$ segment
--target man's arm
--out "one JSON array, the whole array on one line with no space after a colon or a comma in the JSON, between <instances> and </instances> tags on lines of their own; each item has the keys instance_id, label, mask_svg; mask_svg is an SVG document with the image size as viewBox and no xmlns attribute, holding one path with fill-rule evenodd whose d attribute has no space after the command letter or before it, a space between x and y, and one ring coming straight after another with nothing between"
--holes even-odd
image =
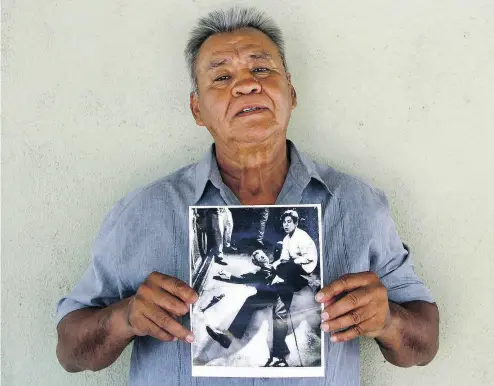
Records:
<instances>
[{"instance_id":1,"label":"man's arm","mask_svg":"<svg viewBox=\"0 0 494 386\"><path fill-rule=\"evenodd\" d=\"M317 249L314 242L310 236L306 234L306 237L302 239L299 245L299 251L297 255L293 261L297 264L309 264L314 263L317 259Z\"/></svg>"},{"instance_id":2,"label":"man's arm","mask_svg":"<svg viewBox=\"0 0 494 386\"><path fill-rule=\"evenodd\" d=\"M134 336L126 319L126 310L130 297L103 309L87 308L74 311L65 316L57 326L58 342L56 351L58 360L67 372L76 372L86 370L96 371L111 365L120 355L126 346L130 343Z\"/></svg>"},{"instance_id":3,"label":"man's arm","mask_svg":"<svg viewBox=\"0 0 494 386\"><path fill-rule=\"evenodd\" d=\"M179 339L191 343L194 339L193 334L181 325L175 318L185 315L189 310L190 305L197 301L197 293L185 283L175 278L153 271L138 289L135 295L101 309L87 308L74 311L66 315L60 322L57 328L58 335L57 356L60 363L68 372L76 372L86 370L96 371L111 365L118 357L134 336L142 336L149 335L159 340L169 342Z\"/></svg>"},{"instance_id":4,"label":"man's arm","mask_svg":"<svg viewBox=\"0 0 494 386\"><path fill-rule=\"evenodd\" d=\"M310 274L314 271L317 266L317 249L315 244L311 237L304 231L300 231L297 242L298 242L297 254L294 258L294 263L300 265L306 273Z\"/></svg>"},{"instance_id":5,"label":"man's arm","mask_svg":"<svg viewBox=\"0 0 494 386\"><path fill-rule=\"evenodd\" d=\"M303 249L301 248L299 253L298 253L294 259L294 263L297 264L302 265L309 264L313 262L314 262L315 258L309 254L307 249L305 248Z\"/></svg>"},{"instance_id":6,"label":"man's arm","mask_svg":"<svg viewBox=\"0 0 494 386\"><path fill-rule=\"evenodd\" d=\"M224 270L218 271L218 275L213 276L213 279L220 281L223 281L236 284L247 284L254 283L262 281L263 277L261 271L259 270L238 275L233 275L229 272Z\"/></svg>"},{"instance_id":7,"label":"man's arm","mask_svg":"<svg viewBox=\"0 0 494 386\"><path fill-rule=\"evenodd\" d=\"M383 330L376 340L384 357L391 363L398 366L405 367L416 365L422 366L430 363L435 356L438 350L439 344L438 338L439 334L439 312L436 304L423 301L415 301L401 304L389 302L391 319L389 324Z\"/></svg>"},{"instance_id":8,"label":"man's arm","mask_svg":"<svg viewBox=\"0 0 494 386\"><path fill-rule=\"evenodd\" d=\"M289 261L290 259L289 251L288 250L289 236L285 236L285 237L282 242L282 250L280 256L278 260L280 263L283 262Z\"/></svg>"},{"instance_id":9,"label":"man's arm","mask_svg":"<svg viewBox=\"0 0 494 386\"><path fill-rule=\"evenodd\" d=\"M321 316L323 321L321 328L325 331L332 332L331 342L344 342L360 336L368 336L376 339L385 358L392 364L403 367L409 367L415 365L426 365L433 359L438 350L439 323L438 310L435 304L422 301L414 301L399 305L388 300L386 289L374 272L364 272L345 275L322 289L316 296L316 300L325 304L325 308Z\"/></svg>"}]
</instances>

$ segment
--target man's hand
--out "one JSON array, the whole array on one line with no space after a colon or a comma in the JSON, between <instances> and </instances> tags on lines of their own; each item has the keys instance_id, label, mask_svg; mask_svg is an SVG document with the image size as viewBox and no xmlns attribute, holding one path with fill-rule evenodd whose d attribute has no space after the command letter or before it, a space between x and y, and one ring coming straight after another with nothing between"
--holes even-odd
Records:
<instances>
[{"instance_id":1,"label":"man's hand","mask_svg":"<svg viewBox=\"0 0 494 386\"><path fill-rule=\"evenodd\" d=\"M89 307L73 311L65 316L57 326L58 337L57 352L57 357L62 365L67 371L75 372L89 369L95 371L102 369L112 364L135 336L149 335L164 341L171 341L181 339L191 343L194 339L192 333L180 325L174 318L187 314L190 305L197 300L197 295L193 289L180 280L153 271L138 289L135 295L116 302L109 306L102 308L93 308Z\"/></svg>"},{"instance_id":2,"label":"man's hand","mask_svg":"<svg viewBox=\"0 0 494 386\"><path fill-rule=\"evenodd\" d=\"M194 339L193 333L184 328L176 319L181 316L185 315L189 310L189 306L197 301L198 297L197 293L189 286L179 279L156 272L152 272L140 286L135 295L131 297L128 307L127 320L133 335L141 336L150 335L162 341L175 341L179 339L191 343Z\"/></svg>"},{"instance_id":3,"label":"man's hand","mask_svg":"<svg viewBox=\"0 0 494 386\"><path fill-rule=\"evenodd\" d=\"M230 280L231 276L232 275L228 272L222 269L218 271L218 275L221 279Z\"/></svg>"},{"instance_id":4,"label":"man's hand","mask_svg":"<svg viewBox=\"0 0 494 386\"><path fill-rule=\"evenodd\" d=\"M331 342L344 342L360 336L377 337L382 333L391 321L391 316L386 288L375 273L371 272L345 275L323 288L316 296L316 301L323 303L325 307L321 317L323 322L321 325L322 331L333 332ZM335 299L342 294L344 295L338 300Z\"/></svg>"}]
</instances>

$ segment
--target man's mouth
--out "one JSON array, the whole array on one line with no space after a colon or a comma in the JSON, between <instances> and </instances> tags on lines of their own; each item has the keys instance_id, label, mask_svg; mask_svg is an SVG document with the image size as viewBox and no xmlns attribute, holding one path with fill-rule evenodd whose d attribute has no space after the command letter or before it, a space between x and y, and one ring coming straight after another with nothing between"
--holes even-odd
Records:
<instances>
[{"instance_id":1,"label":"man's mouth","mask_svg":"<svg viewBox=\"0 0 494 386\"><path fill-rule=\"evenodd\" d=\"M238 112L235 116L238 117L246 116L249 115L258 114L268 110L267 108L263 107L247 107Z\"/></svg>"}]
</instances>

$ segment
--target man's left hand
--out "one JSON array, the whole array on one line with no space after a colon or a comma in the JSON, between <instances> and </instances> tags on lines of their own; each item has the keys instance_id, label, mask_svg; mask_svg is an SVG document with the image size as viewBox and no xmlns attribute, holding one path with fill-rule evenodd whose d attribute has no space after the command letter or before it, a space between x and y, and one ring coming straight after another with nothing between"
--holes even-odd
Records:
<instances>
[{"instance_id":1,"label":"man's left hand","mask_svg":"<svg viewBox=\"0 0 494 386\"><path fill-rule=\"evenodd\" d=\"M322 322L321 327L323 331L332 332L331 342L344 342L355 338L359 336L378 337L386 328L390 324L391 316L387 294L387 290L374 272L361 272L363 273L349 274L345 275L321 289L316 296L316 301L323 303L325 307L321 315ZM344 294L338 301L337 296Z\"/></svg>"}]
</instances>

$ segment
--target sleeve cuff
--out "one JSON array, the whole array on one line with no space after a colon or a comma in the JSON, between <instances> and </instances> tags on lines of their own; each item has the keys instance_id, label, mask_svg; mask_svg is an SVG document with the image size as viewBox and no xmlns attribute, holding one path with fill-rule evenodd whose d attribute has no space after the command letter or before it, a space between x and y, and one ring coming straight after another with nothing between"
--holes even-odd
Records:
<instances>
[{"instance_id":1,"label":"sleeve cuff","mask_svg":"<svg viewBox=\"0 0 494 386\"><path fill-rule=\"evenodd\" d=\"M400 286L388 289L388 299L393 302L398 304L407 302L416 301L425 301L431 303L435 303L428 289L421 283L405 283Z\"/></svg>"},{"instance_id":2,"label":"sleeve cuff","mask_svg":"<svg viewBox=\"0 0 494 386\"><path fill-rule=\"evenodd\" d=\"M59 302L57 309L56 316L56 325L58 325L63 318L68 314L74 311L85 308L89 307L88 305L77 302L67 298Z\"/></svg>"}]
</instances>

